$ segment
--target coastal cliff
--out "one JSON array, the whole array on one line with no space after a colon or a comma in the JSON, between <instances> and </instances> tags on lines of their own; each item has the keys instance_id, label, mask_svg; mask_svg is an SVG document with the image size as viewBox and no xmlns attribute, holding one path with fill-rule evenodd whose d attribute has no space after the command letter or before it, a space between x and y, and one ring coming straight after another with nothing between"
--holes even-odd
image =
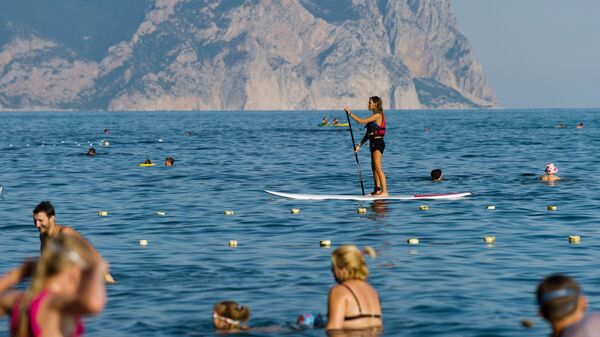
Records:
<instances>
[{"instance_id":1,"label":"coastal cliff","mask_svg":"<svg viewBox=\"0 0 600 337\"><path fill-rule=\"evenodd\" d=\"M287 0L233 1L147 0L147 7L130 9L140 17L131 31L126 32L118 26L113 30L120 32L121 41L110 41L109 33L86 22L87 32L47 32L18 20L3 19L4 39L0 41L0 109L23 110L88 109L107 110L290 110L339 109L346 105L357 108L365 107L369 95L381 95L387 109L452 108L496 107L496 98L468 41L458 30L448 0ZM105 42L105 50L91 51L95 41ZM69 26L69 19L55 24Z\"/></svg>"}]
</instances>

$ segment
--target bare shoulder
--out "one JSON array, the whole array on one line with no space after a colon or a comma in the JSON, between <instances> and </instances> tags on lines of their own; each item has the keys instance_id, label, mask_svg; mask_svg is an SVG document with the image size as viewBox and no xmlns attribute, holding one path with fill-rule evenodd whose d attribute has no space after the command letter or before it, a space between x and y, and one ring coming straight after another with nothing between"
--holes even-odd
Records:
<instances>
[{"instance_id":1,"label":"bare shoulder","mask_svg":"<svg viewBox=\"0 0 600 337\"><path fill-rule=\"evenodd\" d=\"M69 235L77 235L81 236L81 234L76 230L70 227L62 225L58 225L60 226L60 233L66 234Z\"/></svg>"}]
</instances>

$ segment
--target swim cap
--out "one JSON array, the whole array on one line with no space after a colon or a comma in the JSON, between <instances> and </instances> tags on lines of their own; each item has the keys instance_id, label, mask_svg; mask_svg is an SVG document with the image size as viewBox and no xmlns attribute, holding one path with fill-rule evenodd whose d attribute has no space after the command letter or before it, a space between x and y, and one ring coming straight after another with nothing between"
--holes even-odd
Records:
<instances>
[{"instance_id":1,"label":"swim cap","mask_svg":"<svg viewBox=\"0 0 600 337\"><path fill-rule=\"evenodd\" d=\"M297 318L297 322L296 323L302 327L307 328L323 328L326 326L326 322L322 315L319 313L314 314L310 313L303 313Z\"/></svg>"},{"instance_id":2,"label":"swim cap","mask_svg":"<svg viewBox=\"0 0 600 337\"><path fill-rule=\"evenodd\" d=\"M558 168L552 163L548 163L545 168L545 172L548 174L556 174L558 172Z\"/></svg>"}]
</instances>

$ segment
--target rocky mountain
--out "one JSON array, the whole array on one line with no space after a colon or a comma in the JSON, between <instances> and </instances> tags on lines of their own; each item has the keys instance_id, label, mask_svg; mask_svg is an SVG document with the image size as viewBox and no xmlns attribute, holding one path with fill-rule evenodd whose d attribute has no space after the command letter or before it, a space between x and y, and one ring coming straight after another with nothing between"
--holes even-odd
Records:
<instances>
[{"instance_id":1,"label":"rocky mountain","mask_svg":"<svg viewBox=\"0 0 600 337\"><path fill-rule=\"evenodd\" d=\"M454 108L496 107L495 96L468 41L457 29L457 23L447 0L138 0L135 6L121 5L122 1L92 2L58 0L33 22L27 15L10 15L11 11L17 13L26 12L24 8L0 8L5 14L0 16L0 109L33 110L52 109L145 110L248 110L339 109L345 105L364 109L369 95L382 96L386 109ZM25 0L21 6L41 6L41 0ZM64 13L74 6L89 6L69 15ZM114 6L99 7L98 3L113 2ZM55 18L41 24L42 16Z\"/></svg>"}]
</instances>

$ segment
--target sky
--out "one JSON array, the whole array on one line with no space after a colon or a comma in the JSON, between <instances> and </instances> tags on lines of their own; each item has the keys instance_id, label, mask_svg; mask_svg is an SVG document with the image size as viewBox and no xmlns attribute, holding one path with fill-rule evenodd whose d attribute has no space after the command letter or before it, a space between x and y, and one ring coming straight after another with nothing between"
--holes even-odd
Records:
<instances>
[{"instance_id":1,"label":"sky","mask_svg":"<svg viewBox=\"0 0 600 337\"><path fill-rule=\"evenodd\" d=\"M450 0L452 10L457 18L459 29L469 40L482 66L487 79L495 91L499 105L505 108L600 108L600 17L600 0Z\"/></svg>"}]
</instances>

